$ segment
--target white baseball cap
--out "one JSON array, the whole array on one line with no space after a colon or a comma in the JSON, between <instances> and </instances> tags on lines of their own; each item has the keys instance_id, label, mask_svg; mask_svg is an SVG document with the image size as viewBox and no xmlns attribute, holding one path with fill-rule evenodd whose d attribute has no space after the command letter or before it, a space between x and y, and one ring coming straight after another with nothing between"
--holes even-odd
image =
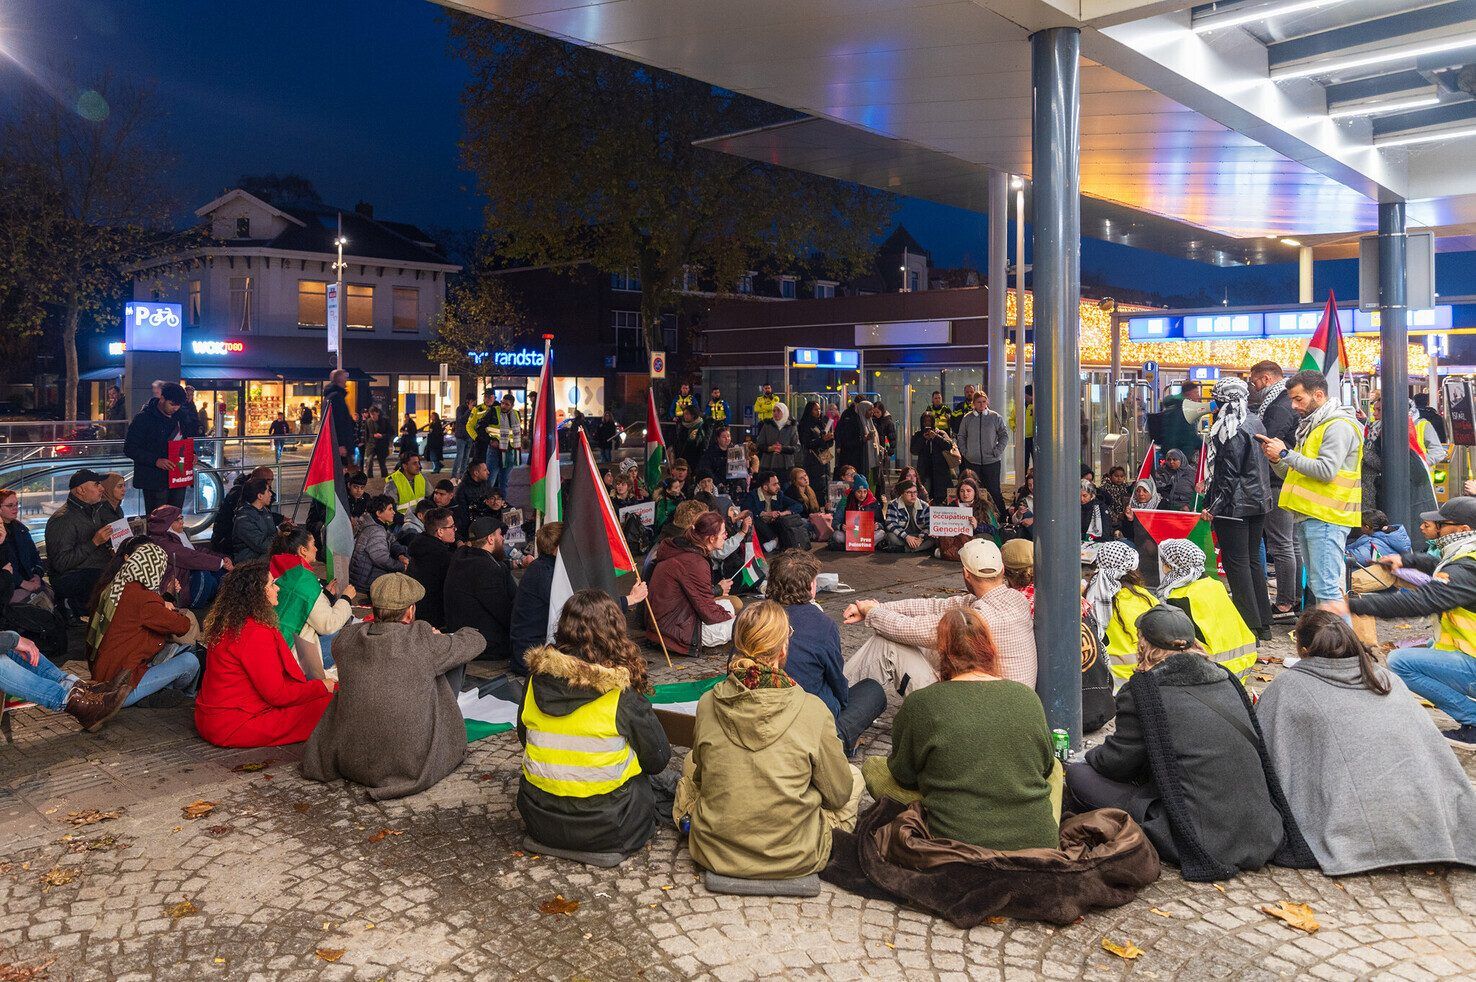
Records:
<instances>
[{"instance_id":1,"label":"white baseball cap","mask_svg":"<svg viewBox=\"0 0 1476 982\"><path fill-rule=\"evenodd\" d=\"M975 576L986 577L994 577L1002 574L1004 569L1003 557L999 548L992 540L972 539L963 546L959 554L964 569Z\"/></svg>"}]
</instances>

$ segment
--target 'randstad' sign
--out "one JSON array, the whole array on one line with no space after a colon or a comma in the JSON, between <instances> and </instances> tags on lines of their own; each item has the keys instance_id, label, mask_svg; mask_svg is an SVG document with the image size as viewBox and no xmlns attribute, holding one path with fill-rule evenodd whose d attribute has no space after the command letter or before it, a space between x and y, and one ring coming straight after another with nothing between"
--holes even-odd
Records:
<instances>
[{"instance_id":1,"label":"'randstad' sign","mask_svg":"<svg viewBox=\"0 0 1476 982\"><path fill-rule=\"evenodd\" d=\"M545 360L543 351L527 348L522 348L517 350L471 353L471 360L479 365L489 361L494 367L507 368L541 369Z\"/></svg>"}]
</instances>

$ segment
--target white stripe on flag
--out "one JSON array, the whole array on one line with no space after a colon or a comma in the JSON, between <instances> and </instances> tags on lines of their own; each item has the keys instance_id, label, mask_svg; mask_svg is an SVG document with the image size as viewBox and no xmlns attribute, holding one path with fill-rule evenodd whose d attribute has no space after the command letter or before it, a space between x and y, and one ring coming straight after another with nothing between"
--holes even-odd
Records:
<instances>
[{"instance_id":1,"label":"white stripe on flag","mask_svg":"<svg viewBox=\"0 0 1476 982\"><path fill-rule=\"evenodd\" d=\"M491 695L479 696L477 690L473 689L461 693L458 697L458 704L464 719L475 720L491 724L516 724L519 708L516 703L497 698Z\"/></svg>"},{"instance_id":2,"label":"white stripe on flag","mask_svg":"<svg viewBox=\"0 0 1476 982\"><path fill-rule=\"evenodd\" d=\"M563 559L563 553L561 549L556 555L555 567L550 589L545 641L551 643L564 605L574 592Z\"/></svg>"}]
</instances>

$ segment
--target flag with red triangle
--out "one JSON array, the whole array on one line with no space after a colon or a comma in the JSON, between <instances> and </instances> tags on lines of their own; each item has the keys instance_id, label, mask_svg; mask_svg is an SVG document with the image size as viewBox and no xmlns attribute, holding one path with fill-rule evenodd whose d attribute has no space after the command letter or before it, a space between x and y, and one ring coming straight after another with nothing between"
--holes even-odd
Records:
<instances>
[{"instance_id":1,"label":"flag with red triangle","mask_svg":"<svg viewBox=\"0 0 1476 982\"><path fill-rule=\"evenodd\" d=\"M320 427L304 479L303 495L324 507L322 560L331 577L341 585L348 583L348 564L354 550L354 536L351 524L342 462L337 449L340 441L333 430L333 414L327 410L326 399Z\"/></svg>"},{"instance_id":2,"label":"flag with red triangle","mask_svg":"<svg viewBox=\"0 0 1476 982\"><path fill-rule=\"evenodd\" d=\"M1150 441L1136 480L1152 480L1155 463L1156 449L1156 444Z\"/></svg>"},{"instance_id":3,"label":"flag with red triangle","mask_svg":"<svg viewBox=\"0 0 1476 982\"><path fill-rule=\"evenodd\" d=\"M1187 512L1153 509L1135 509L1133 515L1156 543L1178 538L1187 539L1199 546L1206 556L1206 570L1218 570L1218 565L1216 546L1211 523L1203 520L1198 512Z\"/></svg>"},{"instance_id":4,"label":"flag with red triangle","mask_svg":"<svg viewBox=\"0 0 1476 982\"><path fill-rule=\"evenodd\" d=\"M549 596L547 638L551 640L564 604L576 591L595 588L616 598L628 591L618 587L618 578L635 571L636 566L621 529L618 515L608 495L589 445L587 434L580 430L573 458L572 473L562 536L556 556L555 568Z\"/></svg>"},{"instance_id":5,"label":"flag with red triangle","mask_svg":"<svg viewBox=\"0 0 1476 982\"><path fill-rule=\"evenodd\" d=\"M1348 359L1344 342L1334 293L1330 290L1321 320L1309 343L1299 370L1316 370L1327 378L1329 394L1336 399L1340 390L1341 373L1348 369Z\"/></svg>"},{"instance_id":6,"label":"flag with red triangle","mask_svg":"<svg viewBox=\"0 0 1476 982\"><path fill-rule=\"evenodd\" d=\"M648 415L645 448L646 452L645 481L648 493L654 494L662 475L667 456L667 450L654 398L654 388L648 388Z\"/></svg>"},{"instance_id":7,"label":"flag with red triangle","mask_svg":"<svg viewBox=\"0 0 1476 982\"><path fill-rule=\"evenodd\" d=\"M551 369L552 357L551 345L546 343L543 367L541 372L532 428L529 467L530 496L533 509L541 516L540 522L558 521L561 516L561 469L559 460L555 387Z\"/></svg>"}]
</instances>

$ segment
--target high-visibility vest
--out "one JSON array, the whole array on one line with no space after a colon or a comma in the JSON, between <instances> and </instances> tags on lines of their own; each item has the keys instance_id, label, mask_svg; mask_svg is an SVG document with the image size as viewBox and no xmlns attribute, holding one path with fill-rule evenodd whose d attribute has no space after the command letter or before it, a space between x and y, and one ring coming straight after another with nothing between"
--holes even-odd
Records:
<instances>
[{"instance_id":1,"label":"high-visibility vest","mask_svg":"<svg viewBox=\"0 0 1476 982\"><path fill-rule=\"evenodd\" d=\"M1118 678L1130 679L1136 668L1139 641L1136 625L1137 618L1158 604L1153 594L1141 588L1122 587L1113 599L1113 613L1105 627L1106 647L1111 672Z\"/></svg>"},{"instance_id":2,"label":"high-visibility vest","mask_svg":"<svg viewBox=\"0 0 1476 982\"><path fill-rule=\"evenodd\" d=\"M615 689L602 695L565 716L546 715L539 709L535 696L535 681L529 680L520 717L526 731L522 770L524 778L535 787L548 793L565 797L586 798L613 792L642 771L638 759L629 743L616 729L616 716L621 690Z\"/></svg>"},{"instance_id":3,"label":"high-visibility vest","mask_svg":"<svg viewBox=\"0 0 1476 982\"><path fill-rule=\"evenodd\" d=\"M1441 613L1439 620L1440 632L1435 646L1440 649L1451 651L1457 650L1476 658L1476 613L1466 608L1454 608ZM1476 549L1457 555L1452 561L1464 559L1476 559Z\"/></svg>"},{"instance_id":4,"label":"high-visibility vest","mask_svg":"<svg viewBox=\"0 0 1476 982\"><path fill-rule=\"evenodd\" d=\"M412 481L400 468L390 473L389 481L395 486L397 499L396 508L400 513L407 514L411 512L416 504L427 496L427 483L423 474L417 474Z\"/></svg>"},{"instance_id":5,"label":"high-visibility vest","mask_svg":"<svg viewBox=\"0 0 1476 982\"><path fill-rule=\"evenodd\" d=\"M756 424L773 418L774 407L779 401L778 397L771 395L760 395L755 401L753 407Z\"/></svg>"},{"instance_id":6,"label":"high-visibility vest","mask_svg":"<svg viewBox=\"0 0 1476 982\"><path fill-rule=\"evenodd\" d=\"M1204 639L1205 647L1211 658L1237 676L1243 675L1255 665L1257 656L1257 639L1247 626L1233 603L1225 586L1217 579L1207 576L1170 592L1168 599L1187 599L1191 618Z\"/></svg>"},{"instance_id":7,"label":"high-visibility vest","mask_svg":"<svg viewBox=\"0 0 1476 982\"><path fill-rule=\"evenodd\" d=\"M1361 474L1362 442L1360 433L1352 468L1338 471L1330 482L1318 481L1292 469L1288 469L1278 503L1281 508L1339 526L1358 527L1362 520ZM1357 428L1356 424L1344 417L1333 417L1315 426L1297 449L1302 455L1311 458L1317 457L1328 427L1339 423Z\"/></svg>"},{"instance_id":8,"label":"high-visibility vest","mask_svg":"<svg viewBox=\"0 0 1476 982\"><path fill-rule=\"evenodd\" d=\"M466 427L466 434L472 441L485 437L481 430L487 416L493 412L493 407L477 404L470 411Z\"/></svg>"},{"instance_id":9,"label":"high-visibility vest","mask_svg":"<svg viewBox=\"0 0 1476 982\"><path fill-rule=\"evenodd\" d=\"M693 407L693 396L689 394L687 395L679 395L674 399L672 415L674 419L680 419L687 408Z\"/></svg>"},{"instance_id":10,"label":"high-visibility vest","mask_svg":"<svg viewBox=\"0 0 1476 982\"><path fill-rule=\"evenodd\" d=\"M726 400L718 399L709 403L707 413L708 418L717 423L722 423L726 422L728 414Z\"/></svg>"}]
</instances>

